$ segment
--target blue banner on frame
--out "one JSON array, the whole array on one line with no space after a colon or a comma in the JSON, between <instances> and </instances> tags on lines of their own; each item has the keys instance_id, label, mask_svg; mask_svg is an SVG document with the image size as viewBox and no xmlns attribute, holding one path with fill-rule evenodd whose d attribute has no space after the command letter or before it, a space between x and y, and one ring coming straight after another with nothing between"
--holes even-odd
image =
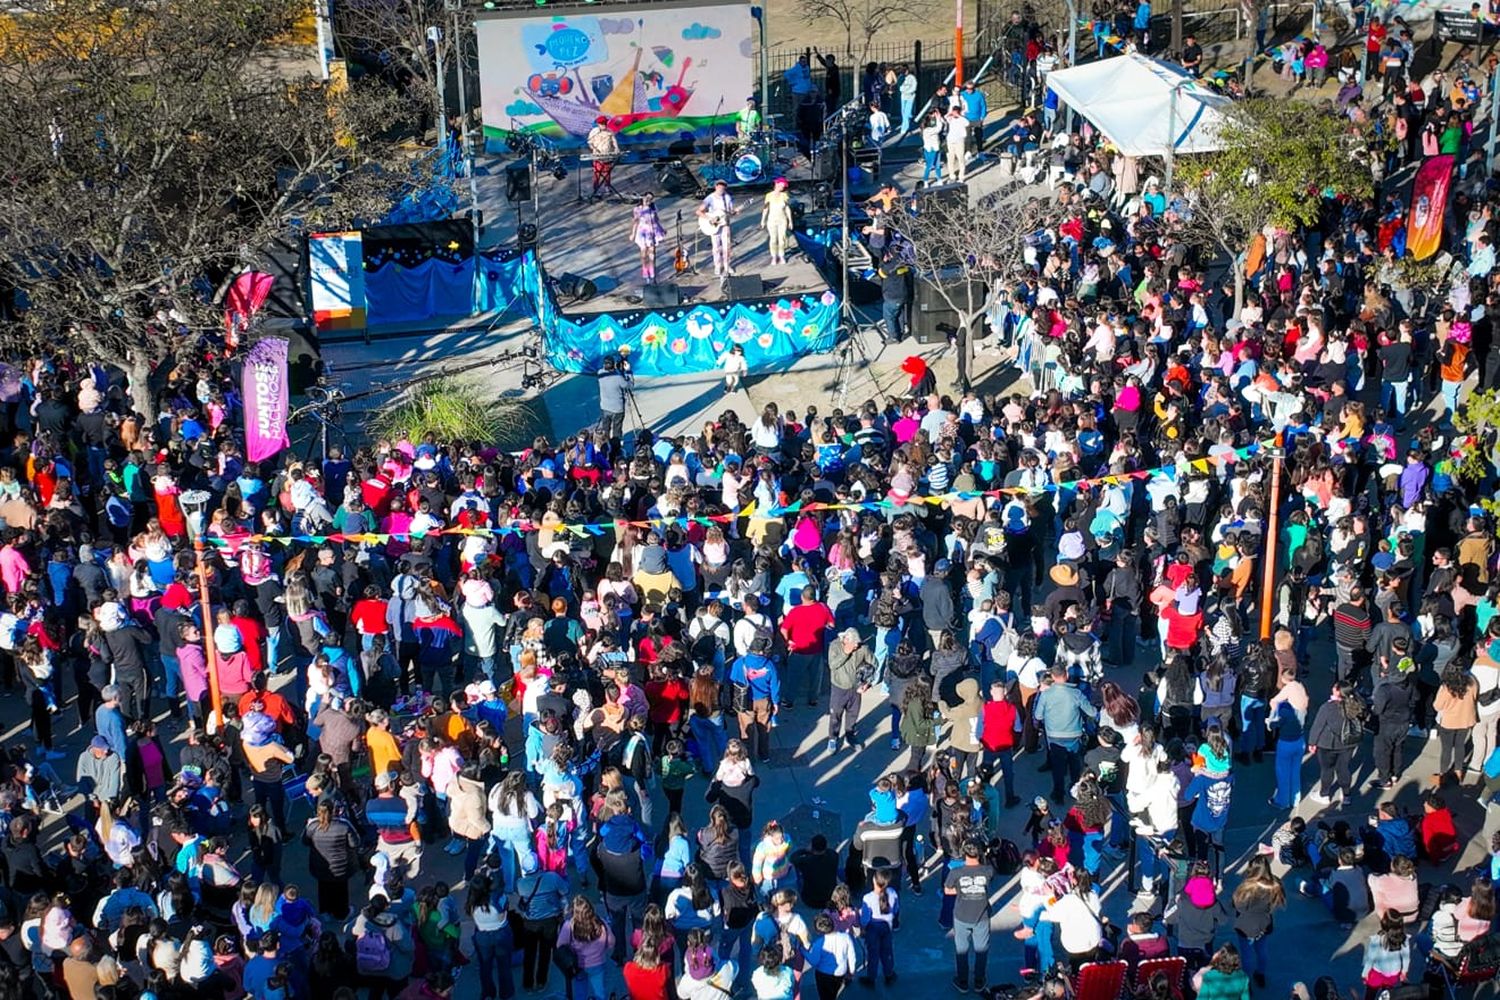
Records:
<instances>
[{"instance_id":1,"label":"blue banner on frame","mask_svg":"<svg viewBox=\"0 0 1500 1000\"><path fill-rule=\"evenodd\" d=\"M477 277L473 259L408 261L398 258L370 263L368 277L371 325L417 322L434 317L447 318L490 311L533 318L542 331L549 362L559 371L574 373L595 372L604 357L630 347L632 368L639 375L672 375L715 371L724 352L740 346L752 372L811 353L832 351L840 323L840 298L831 290L746 302L699 304L666 310L600 314L576 318L563 315L533 253L507 250L479 254Z\"/></svg>"}]
</instances>

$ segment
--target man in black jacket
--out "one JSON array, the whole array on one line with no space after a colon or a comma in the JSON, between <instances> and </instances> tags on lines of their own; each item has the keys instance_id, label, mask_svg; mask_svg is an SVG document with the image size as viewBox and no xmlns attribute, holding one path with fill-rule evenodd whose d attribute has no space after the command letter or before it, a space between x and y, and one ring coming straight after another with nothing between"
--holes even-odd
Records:
<instances>
[{"instance_id":1,"label":"man in black jacket","mask_svg":"<svg viewBox=\"0 0 1500 1000\"><path fill-rule=\"evenodd\" d=\"M1135 568L1136 556L1131 549L1123 549L1116 555L1114 568L1106 575L1103 586L1104 606L1110 617L1105 658L1112 666L1133 666L1137 638L1140 634L1138 612L1142 595L1140 578Z\"/></svg>"},{"instance_id":2,"label":"man in black jacket","mask_svg":"<svg viewBox=\"0 0 1500 1000\"><path fill-rule=\"evenodd\" d=\"M951 567L949 559L939 558L925 578L919 590L919 602L922 609L923 623L931 642L931 648L935 649L942 633L956 626L956 608L948 577Z\"/></svg>"},{"instance_id":3,"label":"man in black jacket","mask_svg":"<svg viewBox=\"0 0 1500 1000\"><path fill-rule=\"evenodd\" d=\"M1409 656L1411 642L1409 636L1401 636L1392 641L1390 658L1377 664L1378 679L1373 694L1371 712L1377 724L1374 746L1375 765L1381 785L1386 788L1393 788L1404 767L1402 748L1412 722L1416 699L1416 693L1410 679L1414 665Z\"/></svg>"}]
</instances>

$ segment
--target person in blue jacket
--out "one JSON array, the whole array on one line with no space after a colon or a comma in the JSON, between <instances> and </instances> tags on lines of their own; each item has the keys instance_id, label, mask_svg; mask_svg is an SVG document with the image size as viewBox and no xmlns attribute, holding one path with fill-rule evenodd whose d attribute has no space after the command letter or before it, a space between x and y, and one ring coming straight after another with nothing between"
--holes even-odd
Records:
<instances>
[{"instance_id":1,"label":"person in blue jacket","mask_svg":"<svg viewBox=\"0 0 1500 1000\"><path fill-rule=\"evenodd\" d=\"M741 736L751 753L761 762L769 759L769 731L780 704L781 684L777 665L770 657L770 638L758 635L752 642L750 652L736 659L731 666L730 679L733 686L732 706L738 718Z\"/></svg>"},{"instance_id":2,"label":"person in blue jacket","mask_svg":"<svg viewBox=\"0 0 1500 1000\"><path fill-rule=\"evenodd\" d=\"M988 114L987 100L985 94L976 87L974 80L969 80L964 83L960 96L963 107L963 113L969 133L968 147L975 155L982 151L984 135L984 124Z\"/></svg>"}]
</instances>

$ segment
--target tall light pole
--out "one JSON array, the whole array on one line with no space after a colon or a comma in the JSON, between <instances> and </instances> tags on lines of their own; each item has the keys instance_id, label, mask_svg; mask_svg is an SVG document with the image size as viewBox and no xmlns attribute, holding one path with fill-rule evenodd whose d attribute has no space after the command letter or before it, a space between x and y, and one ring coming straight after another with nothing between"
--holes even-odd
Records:
<instances>
[{"instance_id":1,"label":"tall light pole","mask_svg":"<svg viewBox=\"0 0 1500 1000\"><path fill-rule=\"evenodd\" d=\"M208 583L208 571L204 538L206 531L206 514L212 496L205 490L190 490L179 495L179 502L184 511L187 530L193 545L195 560L195 574L198 584L199 617L204 648L211 703L211 718L222 726L222 696L219 684L217 651L213 641L214 619Z\"/></svg>"},{"instance_id":2,"label":"tall light pole","mask_svg":"<svg viewBox=\"0 0 1500 1000\"><path fill-rule=\"evenodd\" d=\"M1264 565L1261 600L1260 635L1262 640L1271 638L1278 543L1278 522L1284 454L1281 435L1277 434L1276 445L1266 450L1273 462L1271 489L1267 529L1264 545Z\"/></svg>"},{"instance_id":3,"label":"tall light pole","mask_svg":"<svg viewBox=\"0 0 1500 1000\"><path fill-rule=\"evenodd\" d=\"M954 84L955 88L961 88L964 82L963 27L963 12L964 0L955 0L956 7L955 26L955 53Z\"/></svg>"},{"instance_id":4,"label":"tall light pole","mask_svg":"<svg viewBox=\"0 0 1500 1000\"><path fill-rule=\"evenodd\" d=\"M1165 154L1164 196L1169 206L1171 199L1175 160L1175 148L1177 144L1177 102L1180 89L1192 83L1194 78L1185 75L1171 85L1169 95L1167 144Z\"/></svg>"},{"instance_id":5,"label":"tall light pole","mask_svg":"<svg viewBox=\"0 0 1500 1000\"><path fill-rule=\"evenodd\" d=\"M427 28L426 36L433 46L435 62L435 88L437 127L437 141L439 149L447 145L446 107L445 100L445 70L442 53L442 27L434 25Z\"/></svg>"},{"instance_id":6,"label":"tall light pole","mask_svg":"<svg viewBox=\"0 0 1500 1000\"><path fill-rule=\"evenodd\" d=\"M470 210L473 244L477 253L480 236L480 220L479 197L472 155L469 114L466 85L464 41L465 37L460 27L459 16L462 6L461 0L446 0L450 18L450 30L456 53L458 96L460 112L460 130L462 150L461 159L467 176L471 202Z\"/></svg>"},{"instance_id":7,"label":"tall light pole","mask_svg":"<svg viewBox=\"0 0 1500 1000\"><path fill-rule=\"evenodd\" d=\"M751 6L751 15L757 21L759 34L760 107L762 123L766 125L770 110L769 81L767 39L768 39L767 14L765 5Z\"/></svg>"},{"instance_id":8,"label":"tall light pole","mask_svg":"<svg viewBox=\"0 0 1500 1000\"><path fill-rule=\"evenodd\" d=\"M1067 8L1069 20L1068 48L1067 57L1069 69L1076 66L1077 36L1078 17L1075 0L1067 0ZM1066 108L1065 123L1065 131L1072 133L1074 110L1070 103ZM1045 81L1043 81L1041 98L1045 103Z\"/></svg>"}]
</instances>

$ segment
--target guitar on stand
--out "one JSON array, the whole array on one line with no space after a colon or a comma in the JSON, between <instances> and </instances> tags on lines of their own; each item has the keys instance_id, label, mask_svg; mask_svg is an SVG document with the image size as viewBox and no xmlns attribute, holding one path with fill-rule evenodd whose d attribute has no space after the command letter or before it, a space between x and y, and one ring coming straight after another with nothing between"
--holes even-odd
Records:
<instances>
[{"instance_id":1,"label":"guitar on stand","mask_svg":"<svg viewBox=\"0 0 1500 1000\"><path fill-rule=\"evenodd\" d=\"M674 272L678 275L697 273L691 257L688 252L684 240L682 222L682 213L680 209L676 212L676 248L674 258Z\"/></svg>"}]
</instances>

